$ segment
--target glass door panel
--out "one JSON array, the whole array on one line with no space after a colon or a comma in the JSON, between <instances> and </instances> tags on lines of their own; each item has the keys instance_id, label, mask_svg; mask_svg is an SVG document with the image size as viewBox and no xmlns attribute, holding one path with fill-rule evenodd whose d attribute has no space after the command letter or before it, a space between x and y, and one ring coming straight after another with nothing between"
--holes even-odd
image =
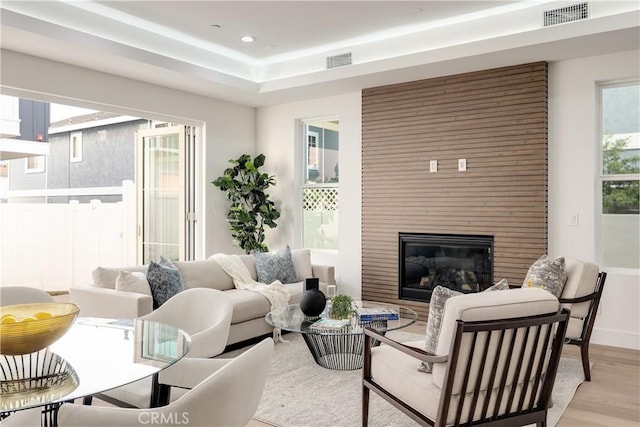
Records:
<instances>
[{"instance_id":1,"label":"glass door panel","mask_svg":"<svg viewBox=\"0 0 640 427\"><path fill-rule=\"evenodd\" d=\"M158 261L161 256L174 261L184 259L185 225L184 192L185 184L184 161L184 126L173 126L173 127L153 129L138 132L137 139L138 145L138 182L139 194L138 217L138 255L143 265L153 261Z\"/></svg>"}]
</instances>

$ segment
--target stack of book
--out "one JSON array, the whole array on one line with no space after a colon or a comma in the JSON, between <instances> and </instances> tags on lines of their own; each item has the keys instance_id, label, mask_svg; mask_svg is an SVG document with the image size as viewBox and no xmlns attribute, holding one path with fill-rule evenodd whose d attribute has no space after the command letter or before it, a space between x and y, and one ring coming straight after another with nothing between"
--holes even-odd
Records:
<instances>
[{"instance_id":1,"label":"stack of book","mask_svg":"<svg viewBox=\"0 0 640 427\"><path fill-rule=\"evenodd\" d=\"M350 319L338 319L322 318L311 324L310 328L317 331L334 331L339 330L350 324Z\"/></svg>"},{"instance_id":2,"label":"stack of book","mask_svg":"<svg viewBox=\"0 0 640 427\"><path fill-rule=\"evenodd\" d=\"M370 322L382 320L398 320L399 318L398 312L393 310L389 308L381 307L371 307L369 308L357 308L356 311L358 318L359 322Z\"/></svg>"}]
</instances>

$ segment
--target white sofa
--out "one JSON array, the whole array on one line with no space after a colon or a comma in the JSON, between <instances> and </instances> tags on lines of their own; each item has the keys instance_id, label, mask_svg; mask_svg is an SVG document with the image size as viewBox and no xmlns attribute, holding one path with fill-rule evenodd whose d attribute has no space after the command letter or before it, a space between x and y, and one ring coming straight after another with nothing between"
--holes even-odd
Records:
<instances>
[{"instance_id":1,"label":"white sofa","mask_svg":"<svg viewBox=\"0 0 640 427\"><path fill-rule=\"evenodd\" d=\"M221 290L230 297L234 305L230 331L227 345L233 344L270 333L273 329L265 322L265 316L270 310L270 303L265 297L258 293L247 290L236 289L231 279L214 260L173 262L181 272L184 289L203 287ZM93 272L94 284L70 288L70 301L80 306L80 316L123 318L134 318L147 314L153 310L152 296L115 289L116 279L120 271L139 272L146 272L148 266L132 266L134 267L110 268L99 267ZM304 278L315 277L319 279L321 290L326 291L326 285L335 284L334 266L324 265L312 265L310 259L310 251L307 249L291 250L298 282L285 285L291 294L290 304L298 303L303 291ZM253 279L258 280L253 255L240 255L241 259L247 267Z\"/></svg>"}]
</instances>

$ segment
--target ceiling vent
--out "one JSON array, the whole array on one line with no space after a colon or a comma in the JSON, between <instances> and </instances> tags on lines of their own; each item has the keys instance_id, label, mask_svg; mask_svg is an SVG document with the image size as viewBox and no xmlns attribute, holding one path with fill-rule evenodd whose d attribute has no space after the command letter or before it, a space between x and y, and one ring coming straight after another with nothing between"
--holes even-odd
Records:
<instances>
[{"instance_id":1,"label":"ceiling vent","mask_svg":"<svg viewBox=\"0 0 640 427\"><path fill-rule=\"evenodd\" d=\"M350 65L352 64L352 52L343 54L332 56L327 57L327 69L330 69Z\"/></svg>"},{"instance_id":2,"label":"ceiling vent","mask_svg":"<svg viewBox=\"0 0 640 427\"><path fill-rule=\"evenodd\" d=\"M543 26L545 27L560 24L586 19L589 17L589 11L588 2L582 2L558 8L543 11Z\"/></svg>"}]
</instances>

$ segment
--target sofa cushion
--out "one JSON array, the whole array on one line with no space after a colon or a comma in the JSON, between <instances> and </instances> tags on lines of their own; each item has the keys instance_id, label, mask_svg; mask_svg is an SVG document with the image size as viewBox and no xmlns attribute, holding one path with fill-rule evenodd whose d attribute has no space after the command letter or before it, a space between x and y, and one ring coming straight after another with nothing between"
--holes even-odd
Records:
<instances>
[{"instance_id":1,"label":"sofa cushion","mask_svg":"<svg viewBox=\"0 0 640 427\"><path fill-rule=\"evenodd\" d=\"M450 298L459 295L463 295L463 293L441 286L436 286L433 291L431 297L426 328L426 339L424 348L428 352L434 354L436 353L441 328L441 324L445 303ZM500 281L482 292L500 290L508 290L509 286L506 278ZM418 370L422 372L431 373L433 363L430 362L421 362Z\"/></svg>"},{"instance_id":2,"label":"sofa cushion","mask_svg":"<svg viewBox=\"0 0 640 427\"><path fill-rule=\"evenodd\" d=\"M295 249L291 251L291 255L297 277L297 281L303 281L307 278L313 277L312 264L311 265L310 249Z\"/></svg>"},{"instance_id":3,"label":"sofa cushion","mask_svg":"<svg viewBox=\"0 0 640 427\"><path fill-rule=\"evenodd\" d=\"M271 306L269 300L258 292L240 289L233 289L225 291L225 295L228 295L233 304L233 310L231 324L235 324L254 319L264 317L270 310Z\"/></svg>"},{"instance_id":4,"label":"sofa cushion","mask_svg":"<svg viewBox=\"0 0 640 427\"><path fill-rule=\"evenodd\" d=\"M546 290L553 294L556 298L560 298L563 292L567 279L567 274L564 257L553 259L545 254L532 264L528 271L522 286L532 288L541 288Z\"/></svg>"},{"instance_id":5,"label":"sofa cushion","mask_svg":"<svg viewBox=\"0 0 640 427\"><path fill-rule=\"evenodd\" d=\"M133 272L121 271L116 279L115 289L117 290L137 293L152 296L150 287L145 273L141 272Z\"/></svg>"},{"instance_id":6,"label":"sofa cushion","mask_svg":"<svg viewBox=\"0 0 640 427\"><path fill-rule=\"evenodd\" d=\"M116 279L121 271L136 272L142 272L146 274L147 266L143 264L143 266L115 267L117 268L99 267L92 271L93 285L97 287L115 289Z\"/></svg>"},{"instance_id":7,"label":"sofa cushion","mask_svg":"<svg viewBox=\"0 0 640 427\"><path fill-rule=\"evenodd\" d=\"M253 252L258 281L262 283L270 284L275 281L279 281L284 284L289 283L293 283L297 281L297 277L289 246L286 246L276 252L268 253Z\"/></svg>"},{"instance_id":8,"label":"sofa cushion","mask_svg":"<svg viewBox=\"0 0 640 427\"><path fill-rule=\"evenodd\" d=\"M215 289L223 291L235 288L231 278L219 265L215 260L192 261L178 261L173 264L179 269L182 276L182 281L185 289L197 288L201 287Z\"/></svg>"},{"instance_id":9,"label":"sofa cushion","mask_svg":"<svg viewBox=\"0 0 640 427\"><path fill-rule=\"evenodd\" d=\"M264 318L271 309L271 306L267 298L257 292L247 290L233 289L225 292L231 299L234 306L231 323L234 324L258 318ZM297 282L284 285L290 294L289 304L295 304L299 303L303 290L303 282Z\"/></svg>"},{"instance_id":10,"label":"sofa cushion","mask_svg":"<svg viewBox=\"0 0 640 427\"><path fill-rule=\"evenodd\" d=\"M171 261L161 256L159 262L151 261L148 267L147 276L151 290L154 305L154 309L156 309L173 296L182 291L184 288L180 271Z\"/></svg>"},{"instance_id":11,"label":"sofa cushion","mask_svg":"<svg viewBox=\"0 0 640 427\"><path fill-rule=\"evenodd\" d=\"M432 375L418 372L414 369L418 360L387 345L380 345L371 349L371 375L373 379L391 393L402 398L406 403L431 419L435 419L437 414L441 391L432 381ZM417 348L422 348L422 342L408 342L403 344Z\"/></svg>"}]
</instances>

